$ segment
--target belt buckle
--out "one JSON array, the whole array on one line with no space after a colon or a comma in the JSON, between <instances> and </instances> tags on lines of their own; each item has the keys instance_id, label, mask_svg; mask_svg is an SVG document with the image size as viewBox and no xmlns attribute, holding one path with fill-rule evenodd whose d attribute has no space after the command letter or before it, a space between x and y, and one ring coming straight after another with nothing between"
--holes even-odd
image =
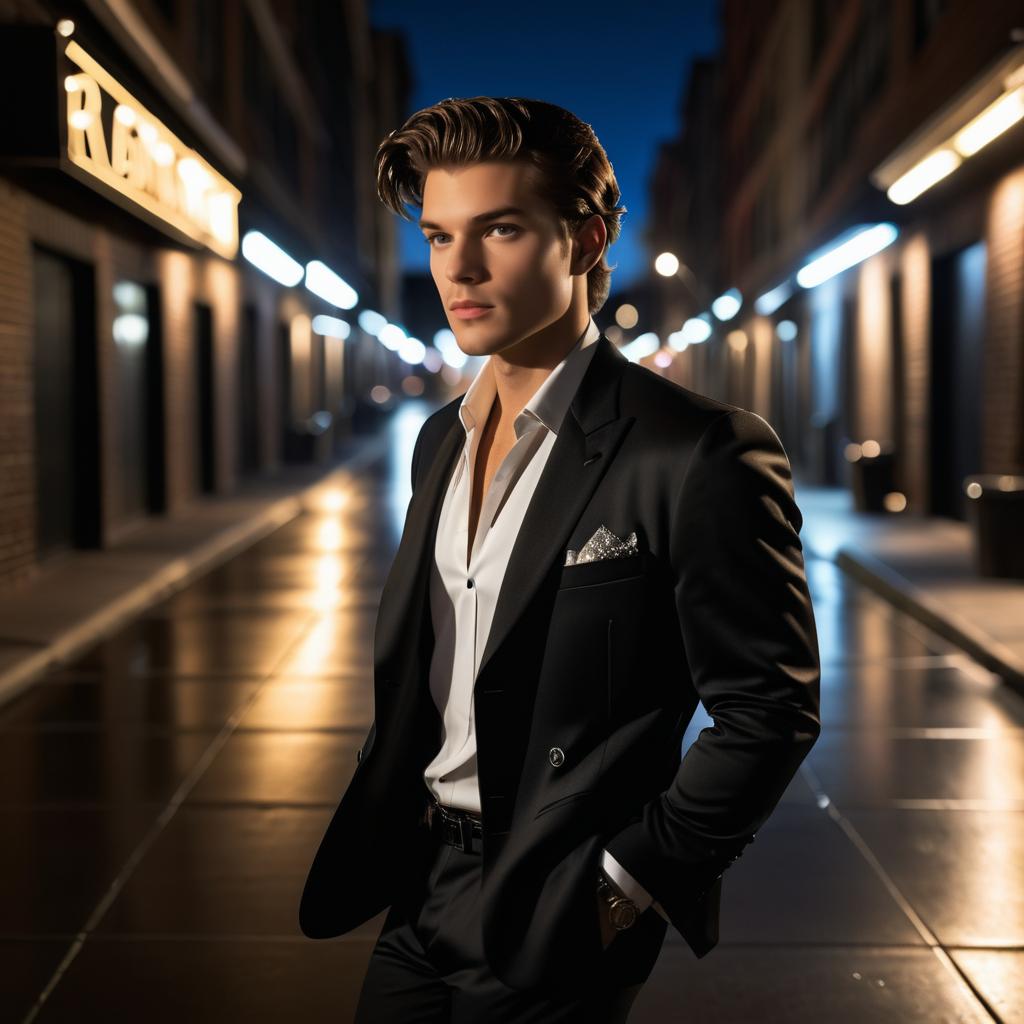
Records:
<instances>
[{"instance_id":1,"label":"belt buckle","mask_svg":"<svg viewBox=\"0 0 1024 1024\"><path fill-rule=\"evenodd\" d=\"M472 830L472 822L464 816L450 815L441 807L442 817L445 825L446 837L451 845L464 852L471 852Z\"/></svg>"},{"instance_id":2,"label":"belt buckle","mask_svg":"<svg viewBox=\"0 0 1024 1024\"><path fill-rule=\"evenodd\" d=\"M460 842L459 849L465 852L472 852L471 846L472 842L472 821L467 817L460 817L459 822L459 834Z\"/></svg>"}]
</instances>

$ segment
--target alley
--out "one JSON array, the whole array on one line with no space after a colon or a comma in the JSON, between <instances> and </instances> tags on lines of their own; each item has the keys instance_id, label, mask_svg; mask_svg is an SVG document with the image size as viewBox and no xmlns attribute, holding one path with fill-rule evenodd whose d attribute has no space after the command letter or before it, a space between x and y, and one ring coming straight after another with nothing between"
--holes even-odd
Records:
<instances>
[{"instance_id":1,"label":"alley","mask_svg":"<svg viewBox=\"0 0 1024 1024\"><path fill-rule=\"evenodd\" d=\"M336 941L310 942L297 929L297 904L310 857L351 774L372 716L372 639L377 600L400 535L408 493L408 454L399 442L388 456L334 474L317 490L304 513L232 561L179 592L0 710L0 830L4 837L0 910L0 1020L53 1022L92 1020L306 1022L349 1020L382 916ZM699 1003L701 1021L862 1022L1018 1020L1024 960L1024 877L1024 704L995 678L818 557L807 558L823 663L821 737L756 841L725 876L720 945L699 962L673 929L631 1019L641 1022L693 1021L686 1007ZM697 712L683 747L711 722Z\"/></svg>"}]
</instances>

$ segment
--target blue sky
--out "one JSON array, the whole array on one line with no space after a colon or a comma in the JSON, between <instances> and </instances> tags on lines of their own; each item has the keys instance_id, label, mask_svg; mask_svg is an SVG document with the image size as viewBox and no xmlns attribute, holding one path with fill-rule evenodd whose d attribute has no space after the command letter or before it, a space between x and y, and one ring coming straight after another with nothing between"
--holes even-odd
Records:
<instances>
[{"instance_id":1,"label":"blue sky","mask_svg":"<svg viewBox=\"0 0 1024 1024\"><path fill-rule=\"evenodd\" d=\"M563 3L526 0L512 4L491 5L454 0L434 4L418 0L371 0L370 15L374 27L404 30L414 80L408 113L444 98L479 95L520 95L562 105L593 126L613 165L627 211L622 220L622 234L609 253L609 262L616 266L612 284L622 287L649 272L640 239L647 214L647 181L653 169L658 141L676 136L679 124L678 111L692 58L714 53L719 47L718 0L672 3ZM406 268L427 271L428 254L418 229L402 221L400 250Z\"/></svg>"}]
</instances>

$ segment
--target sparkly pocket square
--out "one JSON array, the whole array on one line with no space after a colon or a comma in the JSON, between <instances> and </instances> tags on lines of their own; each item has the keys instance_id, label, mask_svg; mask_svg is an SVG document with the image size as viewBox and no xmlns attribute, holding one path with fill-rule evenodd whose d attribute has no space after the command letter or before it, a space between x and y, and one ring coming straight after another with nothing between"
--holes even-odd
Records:
<instances>
[{"instance_id":1,"label":"sparkly pocket square","mask_svg":"<svg viewBox=\"0 0 1024 1024\"><path fill-rule=\"evenodd\" d=\"M568 549L566 555L565 566L623 557L638 553L637 537L634 530L623 540L619 538L602 524L586 542L580 550Z\"/></svg>"}]
</instances>

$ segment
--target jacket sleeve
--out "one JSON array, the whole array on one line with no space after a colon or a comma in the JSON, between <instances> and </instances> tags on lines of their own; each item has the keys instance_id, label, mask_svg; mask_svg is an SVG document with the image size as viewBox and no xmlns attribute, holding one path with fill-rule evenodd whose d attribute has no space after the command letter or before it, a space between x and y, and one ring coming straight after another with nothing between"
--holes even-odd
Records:
<instances>
[{"instance_id":1,"label":"jacket sleeve","mask_svg":"<svg viewBox=\"0 0 1024 1024\"><path fill-rule=\"evenodd\" d=\"M668 922L668 918L663 908L652 897L605 849L602 855L601 870L614 887L636 904L638 911L642 913L651 907Z\"/></svg>"},{"instance_id":2,"label":"jacket sleeve","mask_svg":"<svg viewBox=\"0 0 1024 1024\"><path fill-rule=\"evenodd\" d=\"M693 451L672 510L670 551L675 604L693 684L714 725L702 730L683 758L669 787L643 807L642 816L606 841L606 850L662 905L677 928L768 818L820 732L818 643L799 536L802 518L795 501L789 460L776 434L760 415L736 409L711 421Z\"/></svg>"}]
</instances>

